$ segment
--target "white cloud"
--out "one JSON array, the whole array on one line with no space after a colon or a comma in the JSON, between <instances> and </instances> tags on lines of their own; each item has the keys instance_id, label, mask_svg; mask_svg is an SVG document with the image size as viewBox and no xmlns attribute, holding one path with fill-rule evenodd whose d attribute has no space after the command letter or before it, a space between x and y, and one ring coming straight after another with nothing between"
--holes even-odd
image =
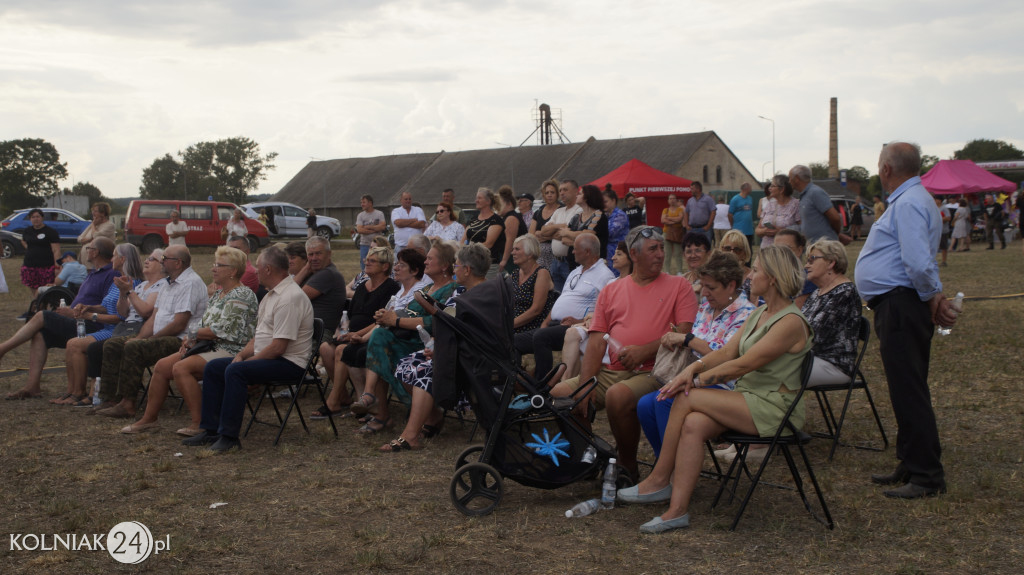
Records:
<instances>
[{"instance_id":1,"label":"white cloud","mask_svg":"<svg viewBox=\"0 0 1024 575\"><path fill-rule=\"evenodd\" d=\"M768 5L751 1L540 2L536 1L453 2L189 1L172 4L99 0L46 0L0 9L0 118L1 138L44 137L58 147L76 180L89 180L113 196L135 195L142 171L153 159L201 140L244 135L279 153L278 168L260 190L275 192L310 159L519 145L532 132L531 107L543 101L562 112L564 129L572 140L715 130L756 176L771 157L771 126L757 115L776 120L776 169L827 158L829 97L839 97L840 163L874 168L880 143L897 138L917 140L927 153L946 157L972 137L1001 138L1021 144L1024 75L1018 60L1023 7L1011 2L914 2L785 0Z\"/></svg>"}]
</instances>

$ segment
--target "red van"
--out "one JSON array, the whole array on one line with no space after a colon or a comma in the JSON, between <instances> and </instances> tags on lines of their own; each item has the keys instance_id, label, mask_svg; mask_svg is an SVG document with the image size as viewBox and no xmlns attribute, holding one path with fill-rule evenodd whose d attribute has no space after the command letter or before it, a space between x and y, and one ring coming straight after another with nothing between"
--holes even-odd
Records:
<instances>
[{"instance_id":1,"label":"red van","mask_svg":"<svg viewBox=\"0 0 1024 575\"><path fill-rule=\"evenodd\" d=\"M167 245L166 224L170 222L170 212L178 211L181 219L187 223L189 232L186 238L187 246L213 246L222 245L221 229L238 207L229 202L171 200L133 200L129 206L124 225L126 239L146 253ZM270 242L267 228L256 219L246 217L247 235L251 251L256 251Z\"/></svg>"}]
</instances>

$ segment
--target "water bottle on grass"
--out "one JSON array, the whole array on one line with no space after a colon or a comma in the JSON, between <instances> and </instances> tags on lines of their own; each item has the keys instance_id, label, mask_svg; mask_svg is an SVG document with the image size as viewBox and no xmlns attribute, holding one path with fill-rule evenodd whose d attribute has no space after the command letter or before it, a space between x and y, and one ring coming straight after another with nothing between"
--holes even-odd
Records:
<instances>
[{"instance_id":1,"label":"water bottle on grass","mask_svg":"<svg viewBox=\"0 0 1024 575\"><path fill-rule=\"evenodd\" d=\"M602 489L601 506L604 509L610 509L614 508L616 496L617 462L616 458L610 458L604 476Z\"/></svg>"},{"instance_id":2,"label":"water bottle on grass","mask_svg":"<svg viewBox=\"0 0 1024 575\"><path fill-rule=\"evenodd\" d=\"M572 509L565 511L565 516L568 518L584 517L593 513L601 509L601 501L595 498L576 504Z\"/></svg>"}]
</instances>

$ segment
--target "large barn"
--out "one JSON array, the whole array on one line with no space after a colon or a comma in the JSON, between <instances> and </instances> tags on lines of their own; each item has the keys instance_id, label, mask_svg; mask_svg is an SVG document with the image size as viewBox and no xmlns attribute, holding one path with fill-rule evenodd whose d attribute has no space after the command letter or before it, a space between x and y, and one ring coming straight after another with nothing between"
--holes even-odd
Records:
<instances>
[{"instance_id":1,"label":"large barn","mask_svg":"<svg viewBox=\"0 0 1024 575\"><path fill-rule=\"evenodd\" d=\"M410 191L416 203L422 204L426 213L431 214L444 189L454 188L458 205L472 208L477 188L488 187L495 190L502 185L510 184L517 193L535 193L547 179L573 179L583 184L598 178L634 158L638 159L660 170L703 183L706 193L738 192L741 183L750 182L757 189L757 179L713 131L697 133L604 140L589 139L581 143L500 148L468 151L407 154L366 158L352 158L310 162L277 193L273 199L315 208L321 213L339 218L345 226L353 225L362 194L374 196L376 207L385 213L398 204L401 193Z\"/></svg>"}]
</instances>

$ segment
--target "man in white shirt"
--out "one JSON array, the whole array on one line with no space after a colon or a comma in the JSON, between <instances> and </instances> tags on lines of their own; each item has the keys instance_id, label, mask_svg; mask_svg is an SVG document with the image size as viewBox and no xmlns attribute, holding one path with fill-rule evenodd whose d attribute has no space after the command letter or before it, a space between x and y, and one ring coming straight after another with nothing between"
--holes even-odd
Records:
<instances>
[{"instance_id":1,"label":"man in white shirt","mask_svg":"<svg viewBox=\"0 0 1024 575\"><path fill-rule=\"evenodd\" d=\"M260 304L254 338L233 358L221 358L208 361L203 375L202 432L183 441L184 445L195 446L209 445L214 452L221 453L242 448L239 439L249 386L268 380L297 379L304 370L311 351L314 319L312 306L308 297L289 275L287 254L275 245L262 250L257 262L260 283L269 290Z\"/></svg>"},{"instance_id":2,"label":"man in white shirt","mask_svg":"<svg viewBox=\"0 0 1024 575\"><path fill-rule=\"evenodd\" d=\"M109 407L95 410L96 414L115 418L132 417L136 411L136 400L145 368L180 349L181 338L185 335L190 319L202 317L206 309L208 299L206 286L203 280L191 267L191 258L188 248L180 246L170 246L164 252L163 266L167 276L167 285L160 290L153 311L136 336L110 338L104 342L100 396ZM119 397L120 401L115 405L109 404Z\"/></svg>"},{"instance_id":3,"label":"man in white shirt","mask_svg":"<svg viewBox=\"0 0 1024 575\"><path fill-rule=\"evenodd\" d=\"M554 212L548 221L537 233L538 241L551 241L553 258L549 269L553 282L553 289L561 291L569 272L567 257L569 253L569 248L557 239L557 233L566 228L573 216L583 211L576 201L579 185L575 180L567 179L559 185L559 198L563 205Z\"/></svg>"},{"instance_id":4,"label":"man in white shirt","mask_svg":"<svg viewBox=\"0 0 1024 575\"><path fill-rule=\"evenodd\" d=\"M550 313L538 330L515 335L515 346L521 354L534 354L535 366L535 377L540 378L546 375L552 367L554 350L561 350L566 331L573 325L582 322L587 314L593 311L599 293L607 284L616 279L612 271L605 265L601 265L600 242L595 234L583 234L574 239L574 253L579 266L570 273L561 294L555 302Z\"/></svg>"},{"instance_id":5,"label":"man in white shirt","mask_svg":"<svg viewBox=\"0 0 1024 575\"><path fill-rule=\"evenodd\" d=\"M186 246L186 239L188 228L186 222L180 220L180 215L178 211L172 211L170 215L171 220L165 227L165 231L168 237L168 246Z\"/></svg>"},{"instance_id":6,"label":"man in white shirt","mask_svg":"<svg viewBox=\"0 0 1024 575\"><path fill-rule=\"evenodd\" d=\"M407 246L409 238L418 233L422 233L427 228L427 222L423 210L417 206L413 206L413 200L410 192L403 192L400 199L401 205L392 211L391 218L394 227L395 249L396 254Z\"/></svg>"}]
</instances>

